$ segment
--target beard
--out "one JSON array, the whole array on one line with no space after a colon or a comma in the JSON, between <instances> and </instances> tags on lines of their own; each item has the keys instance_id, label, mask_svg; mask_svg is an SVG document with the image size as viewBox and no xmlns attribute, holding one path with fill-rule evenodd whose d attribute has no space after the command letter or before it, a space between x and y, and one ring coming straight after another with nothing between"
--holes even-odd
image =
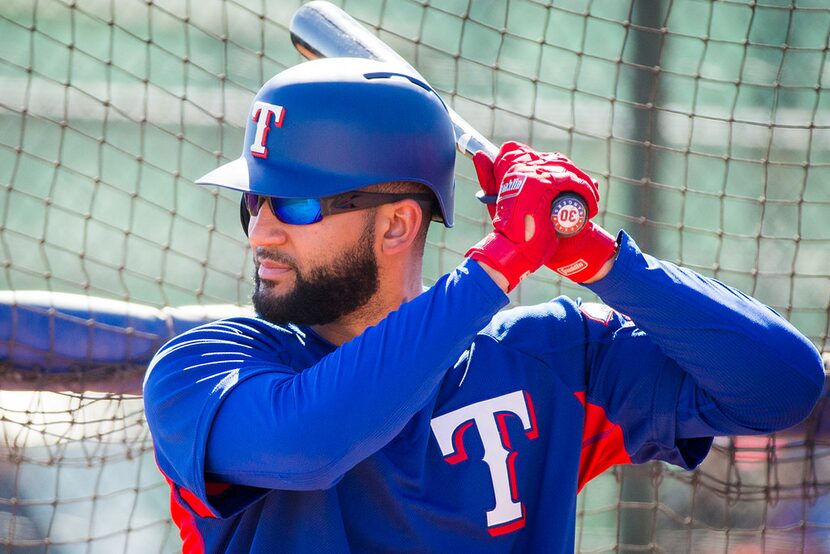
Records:
<instances>
[{"instance_id":1,"label":"beard","mask_svg":"<svg viewBox=\"0 0 830 554\"><path fill-rule=\"evenodd\" d=\"M293 258L261 248L256 252L259 257L270 259L289 266L295 274L295 284L291 290L281 295L274 294L272 284L259 278L256 267L254 273L255 288L252 297L253 305L259 317L275 324L323 325L335 321L367 304L379 289L378 266L373 250L374 218L370 218L362 236L353 247L339 255L335 261L327 266L315 267L305 273L301 271Z\"/></svg>"}]
</instances>

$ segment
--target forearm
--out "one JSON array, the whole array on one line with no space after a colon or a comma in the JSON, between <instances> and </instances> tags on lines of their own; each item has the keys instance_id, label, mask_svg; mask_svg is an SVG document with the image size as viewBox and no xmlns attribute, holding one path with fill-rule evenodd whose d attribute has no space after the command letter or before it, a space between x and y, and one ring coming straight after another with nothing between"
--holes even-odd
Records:
<instances>
[{"instance_id":1,"label":"forearm","mask_svg":"<svg viewBox=\"0 0 830 554\"><path fill-rule=\"evenodd\" d=\"M259 384L254 379L229 395L215 419L207 448L206 473L220 479L269 488L312 489L330 486L346 471L388 443L429 399L447 370L470 343L475 335L506 302L506 298L472 261L465 266L355 339L343 345L290 380L274 380L264 373ZM240 429L238 414L254 409L260 417L248 418L244 429Z\"/></svg>"},{"instance_id":2,"label":"forearm","mask_svg":"<svg viewBox=\"0 0 830 554\"><path fill-rule=\"evenodd\" d=\"M726 285L640 253L627 237L623 237L620 255L609 274L589 287L609 305L626 314L656 342L662 351L688 373L700 389L708 395L700 403L710 403L733 422L750 430L770 430L794 424L807 415L821 389L823 373L820 359L814 347L786 321L768 307Z\"/></svg>"}]
</instances>

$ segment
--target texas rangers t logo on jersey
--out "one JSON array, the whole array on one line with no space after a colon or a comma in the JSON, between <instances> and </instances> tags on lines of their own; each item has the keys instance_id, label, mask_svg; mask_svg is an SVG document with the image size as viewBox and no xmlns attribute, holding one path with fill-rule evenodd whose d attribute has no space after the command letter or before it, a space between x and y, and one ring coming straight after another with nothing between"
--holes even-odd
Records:
<instances>
[{"instance_id":1,"label":"texas rangers t logo on jersey","mask_svg":"<svg viewBox=\"0 0 830 554\"><path fill-rule=\"evenodd\" d=\"M274 122L274 127L278 128L282 126L285 111L284 107L267 103L265 102L257 101L253 103L252 112L252 121L257 123L255 136L250 148L252 155L257 157L264 158L268 157L267 137L271 127L269 123L273 116Z\"/></svg>"},{"instance_id":2,"label":"texas rangers t logo on jersey","mask_svg":"<svg viewBox=\"0 0 830 554\"><path fill-rule=\"evenodd\" d=\"M517 174L512 175L505 175L498 193L498 201L515 196L516 196L520 193L526 179L526 175Z\"/></svg>"},{"instance_id":3,"label":"texas rangers t logo on jersey","mask_svg":"<svg viewBox=\"0 0 830 554\"><path fill-rule=\"evenodd\" d=\"M515 460L518 452L512 448L505 420L512 416L518 417L529 440L537 439L538 432L533 404L529 393L521 390L469 405L431 419L431 428L446 462L454 465L467 460L463 439L464 433L473 427L477 430L484 448L483 461L488 465L495 498L495 508L486 512L488 532L493 536L503 535L524 527L526 518L525 507L519 498L516 480Z\"/></svg>"}]
</instances>

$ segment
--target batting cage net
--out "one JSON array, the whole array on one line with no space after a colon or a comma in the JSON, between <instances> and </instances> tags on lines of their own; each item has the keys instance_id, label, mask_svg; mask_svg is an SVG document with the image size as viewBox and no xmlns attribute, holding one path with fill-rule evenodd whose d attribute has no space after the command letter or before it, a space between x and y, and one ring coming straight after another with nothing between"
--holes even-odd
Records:
<instances>
[{"instance_id":1,"label":"batting cage net","mask_svg":"<svg viewBox=\"0 0 830 554\"><path fill-rule=\"evenodd\" d=\"M0 544L6 552L171 552L181 547L168 513L167 489L155 467L140 397L141 376L150 354L171 335L211 315L197 307L228 303L227 313L241 312L251 293L252 260L239 226L238 197L228 191L194 186L191 181L240 153L245 118L255 91L270 76L301 61L289 38L288 23L301 2L286 0L5 0L0 5L0 280L0 434ZM599 181L602 198L599 222L612 232L624 227L647 252L739 287L780 311L827 355L830 282L830 64L827 57L830 11L825 0L556 0L351 0L337 3L404 55L463 117L496 142L515 138L539 149L564 151ZM830 435L823 404L798 428L770 437L720 439L699 471L683 472L661 464L616 468L594 480L579 497L576 545L580 552L830 552ZM432 227L425 259L428 283L450 270L489 227L469 161L458 159L456 228ZM561 294L592 299L588 292L543 269L513 294L514 303L533 304Z\"/></svg>"}]
</instances>

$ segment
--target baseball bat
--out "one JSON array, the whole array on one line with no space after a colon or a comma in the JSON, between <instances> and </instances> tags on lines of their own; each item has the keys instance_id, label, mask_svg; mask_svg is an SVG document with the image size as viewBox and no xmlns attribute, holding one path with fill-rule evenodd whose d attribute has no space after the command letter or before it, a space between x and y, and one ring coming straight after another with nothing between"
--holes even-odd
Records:
<instances>
[{"instance_id":1,"label":"baseball bat","mask_svg":"<svg viewBox=\"0 0 830 554\"><path fill-rule=\"evenodd\" d=\"M307 59L334 57L352 57L373 59L394 64L426 83L426 79L395 51L340 8L324 0L315 0L300 7L295 13L289 26L292 41L296 49ZM554 201L551 208L551 218L560 236L572 236L581 231L587 221L587 207L582 197L573 193L562 193ZM471 159L477 152L483 151L493 160L498 152L498 148L452 109L447 106L455 134L457 150ZM497 195L486 195L481 191L475 196L483 203L492 204L496 202Z\"/></svg>"}]
</instances>

